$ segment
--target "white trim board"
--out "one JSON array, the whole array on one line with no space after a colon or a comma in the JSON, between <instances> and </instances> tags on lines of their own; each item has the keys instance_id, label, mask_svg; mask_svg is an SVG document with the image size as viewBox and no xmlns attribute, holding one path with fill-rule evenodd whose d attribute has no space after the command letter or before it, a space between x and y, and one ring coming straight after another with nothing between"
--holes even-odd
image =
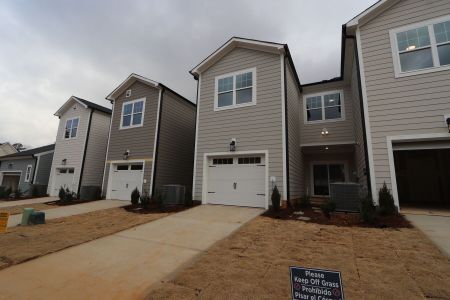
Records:
<instances>
[{"instance_id":1,"label":"white trim board","mask_svg":"<svg viewBox=\"0 0 450 300\"><path fill-rule=\"evenodd\" d=\"M341 146L348 145L355 145L358 143L355 141L343 141L341 142L332 142L314 143L310 143L300 144L300 147L308 147L325 146L334 146L334 145L338 146L343 145Z\"/></svg>"},{"instance_id":2,"label":"white trim board","mask_svg":"<svg viewBox=\"0 0 450 300\"><path fill-rule=\"evenodd\" d=\"M115 101L117 97L121 94L131 85L135 82L138 81L148 84L153 87L158 88L160 84L160 83L157 82L137 74L132 73L134 74L131 74L117 87L106 97L106 99L111 101Z\"/></svg>"},{"instance_id":3,"label":"white trim board","mask_svg":"<svg viewBox=\"0 0 450 300\"><path fill-rule=\"evenodd\" d=\"M207 204L207 196L208 176L208 172L209 166L208 161L209 157L222 156L233 157L243 155L250 155L248 154L257 155L264 155L265 157L265 209L268 209L269 205L269 193L270 195L269 186L269 150L256 150L254 151L250 150L248 151L222 152L204 153L203 158L203 163L202 186L202 204Z\"/></svg>"},{"instance_id":4,"label":"white trim board","mask_svg":"<svg viewBox=\"0 0 450 300\"><path fill-rule=\"evenodd\" d=\"M162 90L159 91L157 110L157 115L155 128L154 137L153 153L152 160L152 168L151 172L150 185L149 194L153 196L153 179L155 171L155 167L156 155L158 136L159 134L158 129L160 118L160 112L162 97Z\"/></svg>"},{"instance_id":5,"label":"white trim board","mask_svg":"<svg viewBox=\"0 0 450 300\"><path fill-rule=\"evenodd\" d=\"M285 54L280 54L281 68L281 104L281 108L282 117L281 115L282 123L282 149L283 171L283 196L281 200L289 201L287 195L288 195L287 186L288 186L287 181L288 174L287 173L287 162L286 151L287 147L286 142L286 121L287 123L286 116L286 112L285 114L287 108L285 107L286 101L285 96L286 98L285 91Z\"/></svg>"},{"instance_id":6,"label":"white trim board","mask_svg":"<svg viewBox=\"0 0 450 300\"><path fill-rule=\"evenodd\" d=\"M105 182L103 181L105 180L107 161L109 152L110 142L111 133L112 123L114 116L115 107L115 103L112 103L112 111L110 121L110 123L108 135L107 147L105 156L105 160L103 174L101 189L102 196L103 196L104 190L104 186ZM106 192L105 195L106 197Z\"/></svg>"},{"instance_id":7,"label":"white trim board","mask_svg":"<svg viewBox=\"0 0 450 300\"><path fill-rule=\"evenodd\" d=\"M201 89L201 75L199 75L198 82L198 93L196 107L196 127L195 136L194 157L193 176L192 195L192 199L195 200L196 181L197 161L198 138L199 118L200 107Z\"/></svg>"}]
</instances>

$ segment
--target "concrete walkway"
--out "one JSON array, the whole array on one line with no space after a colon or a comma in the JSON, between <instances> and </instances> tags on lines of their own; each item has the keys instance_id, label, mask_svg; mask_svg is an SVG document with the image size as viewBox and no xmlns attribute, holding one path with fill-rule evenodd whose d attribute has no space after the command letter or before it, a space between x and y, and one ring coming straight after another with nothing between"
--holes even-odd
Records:
<instances>
[{"instance_id":1,"label":"concrete walkway","mask_svg":"<svg viewBox=\"0 0 450 300\"><path fill-rule=\"evenodd\" d=\"M46 220L54 219L64 217L86 213L99 210L118 207L125 206L131 203L127 201L113 200L99 200L85 203L59 207L46 210L42 210L44 211ZM20 224L22 218L22 214L17 214L9 217L8 223L8 227L16 226L16 225Z\"/></svg>"},{"instance_id":2,"label":"concrete walkway","mask_svg":"<svg viewBox=\"0 0 450 300\"><path fill-rule=\"evenodd\" d=\"M1 201L0 204L0 209L2 208L15 206L32 204L49 202L51 201L55 201L59 198L57 197L42 197L40 198L36 198L23 200L9 201Z\"/></svg>"},{"instance_id":3,"label":"concrete walkway","mask_svg":"<svg viewBox=\"0 0 450 300\"><path fill-rule=\"evenodd\" d=\"M225 206L202 205L134 228L29 261L0 271L0 299L142 299L148 292L150 287L189 262L216 242L226 237L244 224L263 212L261 209Z\"/></svg>"},{"instance_id":4,"label":"concrete walkway","mask_svg":"<svg viewBox=\"0 0 450 300\"><path fill-rule=\"evenodd\" d=\"M405 216L414 226L418 228L436 244L444 254L446 254L449 259L450 257L450 215L448 211L446 213L445 211L428 213L426 210L421 213L417 210L410 212L401 210Z\"/></svg>"}]
</instances>

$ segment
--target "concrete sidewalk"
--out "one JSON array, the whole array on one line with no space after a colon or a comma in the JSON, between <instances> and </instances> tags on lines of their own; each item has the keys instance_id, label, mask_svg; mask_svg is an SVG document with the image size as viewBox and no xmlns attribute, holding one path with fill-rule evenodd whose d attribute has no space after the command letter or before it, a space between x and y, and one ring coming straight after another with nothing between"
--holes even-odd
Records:
<instances>
[{"instance_id":1,"label":"concrete sidewalk","mask_svg":"<svg viewBox=\"0 0 450 300\"><path fill-rule=\"evenodd\" d=\"M70 248L21 264L0 271L0 299L142 299L148 292L150 287L183 266L216 242L226 237L244 224L263 212L261 209L225 206L202 205L155 221L96 240Z\"/></svg>"},{"instance_id":2,"label":"concrete sidewalk","mask_svg":"<svg viewBox=\"0 0 450 300\"><path fill-rule=\"evenodd\" d=\"M36 198L23 200L9 201L1 201L0 204L0 209L2 208L15 206L31 204L42 203L59 200L58 199L58 197L43 197L39 198Z\"/></svg>"},{"instance_id":3,"label":"concrete sidewalk","mask_svg":"<svg viewBox=\"0 0 450 300\"><path fill-rule=\"evenodd\" d=\"M68 216L81 214L104 209L119 207L128 205L130 203L126 201L114 200L100 200L79 204L65 206L44 210L46 220L54 219ZM19 214L10 216L8 223L8 227L16 226L16 225L20 224L22 218L22 214Z\"/></svg>"}]
</instances>

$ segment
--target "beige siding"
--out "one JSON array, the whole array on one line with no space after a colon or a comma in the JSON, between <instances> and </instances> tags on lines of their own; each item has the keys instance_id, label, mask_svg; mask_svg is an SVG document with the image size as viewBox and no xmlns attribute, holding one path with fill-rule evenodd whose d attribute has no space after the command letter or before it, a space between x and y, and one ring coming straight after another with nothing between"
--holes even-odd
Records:
<instances>
[{"instance_id":1,"label":"beige siding","mask_svg":"<svg viewBox=\"0 0 450 300\"><path fill-rule=\"evenodd\" d=\"M112 118L110 139L106 166L105 171L103 194L106 194L107 189L110 165L110 161L123 160L123 155L127 149L130 151L129 160L137 159L141 160L145 160L144 177L146 182L143 186L143 190L149 191L150 187L155 130L158 106L159 93L159 89L154 88L140 82L136 82L129 87L132 91L130 98L125 98L125 92L117 98L114 104L114 110ZM134 100L146 97L144 118L142 127L124 129L120 129L122 108L123 102Z\"/></svg>"},{"instance_id":2,"label":"beige siding","mask_svg":"<svg viewBox=\"0 0 450 300\"><path fill-rule=\"evenodd\" d=\"M350 85L342 81L335 82L303 87L301 98L300 123L300 136L301 134L300 143L303 144L321 144L345 142L351 142L355 140L354 134L353 111L353 94ZM310 124L305 124L304 111L305 107L303 97L304 95L319 93L329 91L334 91L336 90L343 90L344 94L343 99L345 116L345 120L323 122ZM322 136L321 132L323 128L327 128L329 132L329 136Z\"/></svg>"},{"instance_id":3,"label":"beige siding","mask_svg":"<svg viewBox=\"0 0 450 300\"><path fill-rule=\"evenodd\" d=\"M107 143L110 124L110 116L111 115L94 110L91 119L90 131L87 144L84 166L81 185L84 186L96 186L101 187L103 174Z\"/></svg>"},{"instance_id":4,"label":"beige siding","mask_svg":"<svg viewBox=\"0 0 450 300\"><path fill-rule=\"evenodd\" d=\"M283 158L282 135L281 63L280 55L271 54L264 52L241 48L235 48L210 68L201 74L200 79L199 120L198 127L194 200L202 200L203 160L205 153L220 152L228 152L231 138L237 138L237 151L264 150L269 150L269 176L275 176L281 194L283 194ZM257 80L257 104L252 106L214 112L214 103L215 77L220 75L254 67L256 67Z\"/></svg>"},{"instance_id":5,"label":"beige siding","mask_svg":"<svg viewBox=\"0 0 450 300\"><path fill-rule=\"evenodd\" d=\"M287 121L288 127L288 141L289 163L289 184L290 198L291 200L298 199L303 196L304 192L302 173L303 163L302 153L300 149L299 121L299 117L301 109L300 92L297 84L295 80L293 69L288 62L286 65L287 109L288 115Z\"/></svg>"},{"instance_id":6,"label":"beige siding","mask_svg":"<svg viewBox=\"0 0 450 300\"><path fill-rule=\"evenodd\" d=\"M68 188L77 193L82 161L90 113L90 109L84 107L78 103L75 103L61 116L56 137L55 147L49 184L49 193L52 186L54 173L56 168L60 167L74 167L74 177L73 184ZM77 116L79 119L79 125L76 138L68 139L64 139L65 125L68 119L76 118ZM63 166L62 161L63 159L67 159L67 163Z\"/></svg>"},{"instance_id":7,"label":"beige siding","mask_svg":"<svg viewBox=\"0 0 450 300\"><path fill-rule=\"evenodd\" d=\"M160 116L160 123L159 140L156 160L155 181L155 188L159 189L166 184L177 184L184 185L190 192L192 188L193 160L194 156L195 131L196 109L194 105L166 90L163 95L161 115Z\"/></svg>"},{"instance_id":8,"label":"beige siding","mask_svg":"<svg viewBox=\"0 0 450 300\"><path fill-rule=\"evenodd\" d=\"M450 70L400 78L395 79L389 34L388 30L422 21L450 14L450 0L403 0L360 28L362 53L367 90L367 98L372 139L375 178L377 189L385 182L390 186L391 182L387 150L386 136L435 133L444 133L448 132L443 120L443 114L450 114L450 91L448 87L450 80Z\"/></svg>"},{"instance_id":9,"label":"beige siding","mask_svg":"<svg viewBox=\"0 0 450 300\"><path fill-rule=\"evenodd\" d=\"M359 92L356 61L354 60L353 64L351 82L352 101L353 113L353 117L354 137L356 142L355 149L355 158L354 156L355 164L356 178L358 182L366 188L367 188L366 164L365 159L365 152L363 131L363 127L361 115L361 109Z\"/></svg>"}]
</instances>

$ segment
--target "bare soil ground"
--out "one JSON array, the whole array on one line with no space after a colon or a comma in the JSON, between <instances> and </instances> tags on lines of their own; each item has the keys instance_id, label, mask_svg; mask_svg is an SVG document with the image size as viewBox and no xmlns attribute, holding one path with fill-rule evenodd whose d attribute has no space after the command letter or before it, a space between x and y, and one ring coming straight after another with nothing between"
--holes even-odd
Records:
<instances>
[{"instance_id":1,"label":"bare soil ground","mask_svg":"<svg viewBox=\"0 0 450 300\"><path fill-rule=\"evenodd\" d=\"M40 211L50 209L58 207L56 206L43 203L36 203L34 204L30 204L20 205L8 207L0 208L0 211L3 212L9 212L10 215L20 214L22 213L24 208L34 208L35 211Z\"/></svg>"},{"instance_id":2,"label":"bare soil ground","mask_svg":"<svg viewBox=\"0 0 450 300\"><path fill-rule=\"evenodd\" d=\"M336 270L342 273L345 299L450 299L450 261L416 228L376 228L353 226L341 226L321 224L292 220L281 220L261 215L228 238L216 244L189 266L153 288L149 293L148 299L290 299L290 289L289 266L298 266Z\"/></svg>"},{"instance_id":3,"label":"bare soil ground","mask_svg":"<svg viewBox=\"0 0 450 300\"><path fill-rule=\"evenodd\" d=\"M0 235L0 269L57 251L111 234L145 223L167 216L169 212L149 211L145 213L137 213L132 211L128 211L123 208L112 208L83 214L50 220L48 220L46 224L22 227L20 226L8 228L7 232Z\"/></svg>"}]
</instances>

